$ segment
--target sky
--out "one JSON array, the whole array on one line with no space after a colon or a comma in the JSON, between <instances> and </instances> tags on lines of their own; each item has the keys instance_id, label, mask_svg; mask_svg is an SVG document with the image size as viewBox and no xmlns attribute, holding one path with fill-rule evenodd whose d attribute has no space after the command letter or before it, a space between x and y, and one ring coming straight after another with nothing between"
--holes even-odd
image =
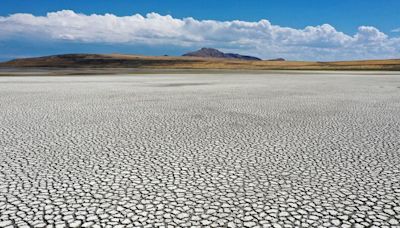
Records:
<instances>
[{"instance_id":1,"label":"sky","mask_svg":"<svg viewBox=\"0 0 400 228\"><path fill-rule=\"evenodd\" d=\"M16 58L67 53L121 53L151 55L178 55L203 47L213 47L224 51L257 56L265 59L281 57L292 60L313 60L320 61L366 59L400 58L400 1L396 0L250 0L243 1L211 0L114 0L0 0L0 61Z\"/></svg>"}]
</instances>

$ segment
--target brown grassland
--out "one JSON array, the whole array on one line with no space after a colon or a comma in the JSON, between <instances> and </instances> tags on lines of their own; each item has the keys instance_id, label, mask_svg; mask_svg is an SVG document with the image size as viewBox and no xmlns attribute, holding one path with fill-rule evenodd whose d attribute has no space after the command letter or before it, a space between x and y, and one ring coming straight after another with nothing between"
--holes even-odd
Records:
<instances>
[{"instance_id":1,"label":"brown grassland","mask_svg":"<svg viewBox=\"0 0 400 228\"><path fill-rule=\"evenodd\" d=\"M400 71L400 59L381 60L348 61L326 62L294 61L250 61L210 58L186 57L152 56L126 55L120 54L69 54L65 55L59 55L31 58L18 59L0 63L0 68L126 68L149 69L215 69L238 70L373 70Z\"/></svg>"}]
</instances>

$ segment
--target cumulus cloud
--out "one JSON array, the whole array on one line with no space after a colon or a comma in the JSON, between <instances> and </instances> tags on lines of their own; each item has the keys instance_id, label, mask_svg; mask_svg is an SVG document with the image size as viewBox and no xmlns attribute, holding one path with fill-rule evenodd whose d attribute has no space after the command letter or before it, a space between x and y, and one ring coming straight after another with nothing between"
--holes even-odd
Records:
<instances>
[{"instance_id":1,"label":"cumulus cloud","mask_svg":"<svg viewBox=\"0 0 400 228\"><path fill-rule=\"evenodd\" d=\"M298 29L273 25L269 20L261 20L257 22L251 22L235 20L231 21L199 20L192 18L177 19L169 15L164 16L156 13L151 13L144 16L137 14L130 16L118 16L111 14L100 15L94 14L88 15L76 13L70 10L49 13L45 16L36 16L29 14L14 14L4 17L0 17L0 40L18 38L31 39L40 41L51 40L62 40L86 43L97 43L147 45L167 45L191 48L206 46L221 48L225 50L257 55L265 58L274 57L284 57L290 59L311 59L318 60L380 58L391 58L400 56L400 38L390 37L374 27L366 26L359 27L356 34L350 35L336 30L333 26L326 24Z\"/></svg>"}]
</instances>

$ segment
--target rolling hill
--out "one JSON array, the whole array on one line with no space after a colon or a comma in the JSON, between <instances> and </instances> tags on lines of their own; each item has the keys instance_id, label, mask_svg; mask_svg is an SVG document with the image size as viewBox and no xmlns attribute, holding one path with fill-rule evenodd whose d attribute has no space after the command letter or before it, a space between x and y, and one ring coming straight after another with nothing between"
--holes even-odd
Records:
<instances>
[{"instance_id":1,"label":"rolling hill","mask_svg":"<svg viewBox=\"0 0 400 228\"><path fill-rule=\"evenodd\" d=\"M127 68L150 69L219 69L242 70L377 70L400 71L400 59L384 60L345 61L331 62L312 62L302 61L246 60L226 58L210 58L186 56L179 57L159 56L147 56L114 54L66 54L64 55L57 55L41 57L17 59L6 62L0 63L0 68Z\"/></svg>"}]
</instances>

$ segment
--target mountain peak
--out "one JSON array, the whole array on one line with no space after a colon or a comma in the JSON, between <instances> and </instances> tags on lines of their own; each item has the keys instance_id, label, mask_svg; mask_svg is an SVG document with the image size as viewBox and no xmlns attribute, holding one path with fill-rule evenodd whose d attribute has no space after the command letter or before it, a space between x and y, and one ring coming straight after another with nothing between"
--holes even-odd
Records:
<instances>
[{"instance_id":1,"label":"mountain peak","mask_svg":"<svg viewBox=\"0 0 400 228\"><path fill-rule=\"evenodd\" d=\"M233 59L246 60L257 61L262 60L259 58L251 56L243 55L232 53L225 53L213 48L208 48L204 47L200 49L200 50L192 52L187 53L182 56L186 56L198 57L211 58L220 58Z\"/></svg>"}]
</instances>

